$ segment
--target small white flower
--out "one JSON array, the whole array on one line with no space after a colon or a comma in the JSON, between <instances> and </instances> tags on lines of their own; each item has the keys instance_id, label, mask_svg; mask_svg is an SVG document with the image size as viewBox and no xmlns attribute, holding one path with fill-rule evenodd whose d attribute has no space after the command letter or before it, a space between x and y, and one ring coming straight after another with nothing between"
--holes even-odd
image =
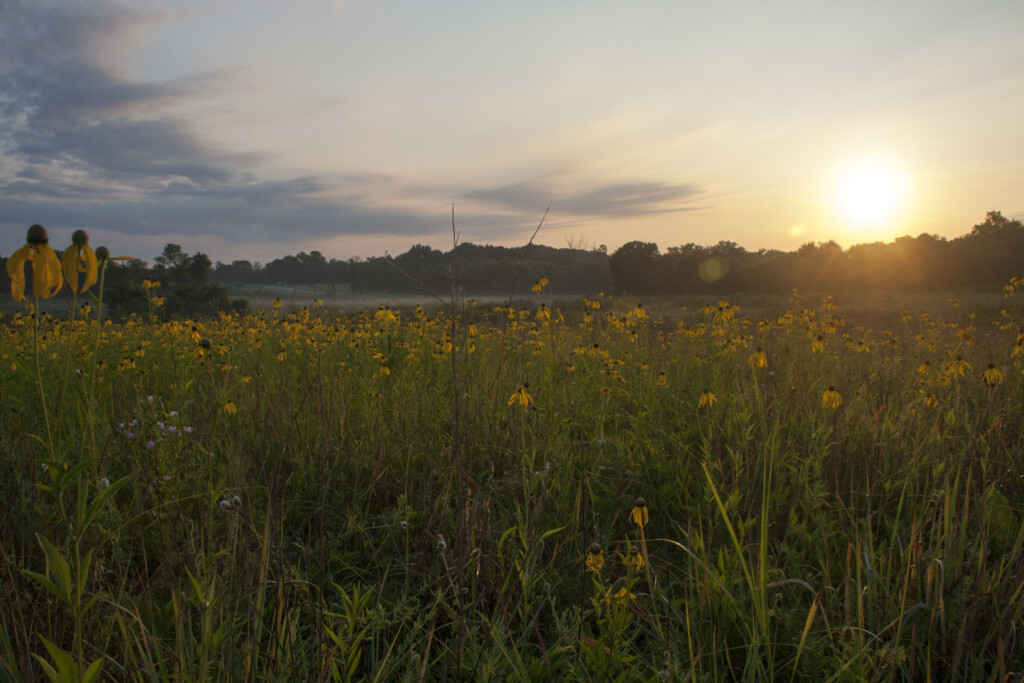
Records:
<instances>
[{"instance_id":1,"label":"small white flower","mask_svg":"<svg viewBox=\"0 0 1024 683\"><path fill-rule=\"evenodd\" d=\"M104 477L99 480L98 484L100 489L103 490L109 487L109 480L105 477Z\"/></svg>"},{"instance_id":2,"label":"small white flower","mask_svg":"<svg viewBox=\"0 0 1024 683\"><path fill-rule=\"evenodd\" d=\"M436 547L439 551L444 552L447 550L447 543L442 535L438 534L438 538Z\"/></svg>"}]
</instances>

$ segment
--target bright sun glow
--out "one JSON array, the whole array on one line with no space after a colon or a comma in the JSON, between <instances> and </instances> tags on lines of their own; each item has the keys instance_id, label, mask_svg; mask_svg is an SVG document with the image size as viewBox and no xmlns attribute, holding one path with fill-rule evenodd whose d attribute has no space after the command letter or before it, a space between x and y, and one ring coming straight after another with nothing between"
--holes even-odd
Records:
<instances>
[{"instance_id":1,"label":"bright sun glow","mask_svg":"<svg viewBox=\"0 0 1024 683\"><path fill-rule=\"evenodd\" d=\"M906 199L908 187L905 174L898 165L890 161L872 158L859 160L842 168L839 173L835 189L835 202L844 220L853 227L861 228L882 227L892 221Z\"/></svg>"}]
</instances>

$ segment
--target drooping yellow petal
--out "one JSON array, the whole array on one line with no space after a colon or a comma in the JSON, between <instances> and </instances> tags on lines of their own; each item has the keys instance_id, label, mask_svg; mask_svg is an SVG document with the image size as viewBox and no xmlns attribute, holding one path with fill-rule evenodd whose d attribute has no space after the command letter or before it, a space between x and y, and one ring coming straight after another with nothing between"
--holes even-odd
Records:
<instances>
[{"instance_id":1,"label":"drooping yellow petal","mask_svg":"<svg viewBox=\"0 0 1024 683\"><path fill-rule=\"evenodd\" d=\"M87 245L78 246L73 244L64 251L61 258L64 279L73 292L84 292L97 281L98 273L96 256L92 249ZM79 273L85 273L84 278L79 289Z\"/></svg>"},{"instance_id":2,"label":"drooping yellow petal","mask_svg":"<svg viewBox=\"0 0 1024 683\"><path fill-rule=\"evenodd\" d=\"M80 248L74 244L64 250L60 258L62 264L63 276L73 293L77 291L79 276Z\"/></svg>"},{"instance_id":3,"label":"drooping yellow petal","mask_svg":"<svg viewBox=\"0 0 1024 683\"><path fill-rule=\"evenodd\" d=\"M45 298L51 298L62 288L62 279L61 264L54 251L48 244L34 245L35 253L33 259L33 295Z\"/></svg>"},{"instance_id":4,"label":"drooping yellow petal","mask_svg":"<svg viewBox=\"0 0 1024 683\"><path fill-rule=\"evenodd\" d=\"M83 292L96 283L98 279L98 268L97 259L94 252L90 246L86 245L82 248L82 258L85 275L85 279L81 290Z\"/></svg>"},{"instance_id":5,"label":"drooping yellow petal","mask_svg":"<svg viewBox=\"0 0 1024 683\"><path fill-rule=\"evenodd\" d=\"M26 244L15 252L7 259L6 268L8 275L11 280L11 289L12 297L16 303L25 300L24 294L25 280L24 265L26 261L32 260L32 245Z\"/></svg>"}]
</instances>

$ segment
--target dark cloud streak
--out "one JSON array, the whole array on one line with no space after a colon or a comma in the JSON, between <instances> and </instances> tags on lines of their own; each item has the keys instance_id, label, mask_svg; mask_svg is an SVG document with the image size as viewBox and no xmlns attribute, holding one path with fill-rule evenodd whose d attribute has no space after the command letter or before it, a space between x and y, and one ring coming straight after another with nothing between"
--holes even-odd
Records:
<instances>
[{"instance_id":1,"label":"dark cloud streak","mask_svg":"<svg viewBox=\"0 0 1024 683\"><path fill-rule=\"evenodd\" d=\"M692 203L703 191L698 185L652 182L611 184L582 193L572 194L558 194L536 183L518 183L495 188L470 191L466 194L466 198L500 205L514 210L535 212L539 209L552 204L552 210L562 214L592 217L626 218L654 214L696 210Z\"/></svg>"}]
</instances>

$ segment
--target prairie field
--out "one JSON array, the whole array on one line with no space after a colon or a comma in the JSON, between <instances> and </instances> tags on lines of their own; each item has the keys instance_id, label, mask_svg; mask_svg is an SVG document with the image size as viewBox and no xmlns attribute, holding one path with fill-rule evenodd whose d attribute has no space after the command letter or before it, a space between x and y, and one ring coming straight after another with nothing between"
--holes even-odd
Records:
<instances>
[{"instance_id":1,"label":"prairie field","mask_svg":"<svg viewBox=\"0 0 1024 683\"><path fill-rule=\"evenodd\" d=\"M287 302L205 320L164 320L154 291L150 314L112 323L87 306L69 320L25 308L0 318L0 575L0 680L219 681L430 681L1009 680L1024 673L1024 429L1024 309L1017 279L1002 291L893 299L807 295L639 300L605 296L555 300L539 283L530 297L502 302L394 303Z\"/></svg>"}]
</instances>

